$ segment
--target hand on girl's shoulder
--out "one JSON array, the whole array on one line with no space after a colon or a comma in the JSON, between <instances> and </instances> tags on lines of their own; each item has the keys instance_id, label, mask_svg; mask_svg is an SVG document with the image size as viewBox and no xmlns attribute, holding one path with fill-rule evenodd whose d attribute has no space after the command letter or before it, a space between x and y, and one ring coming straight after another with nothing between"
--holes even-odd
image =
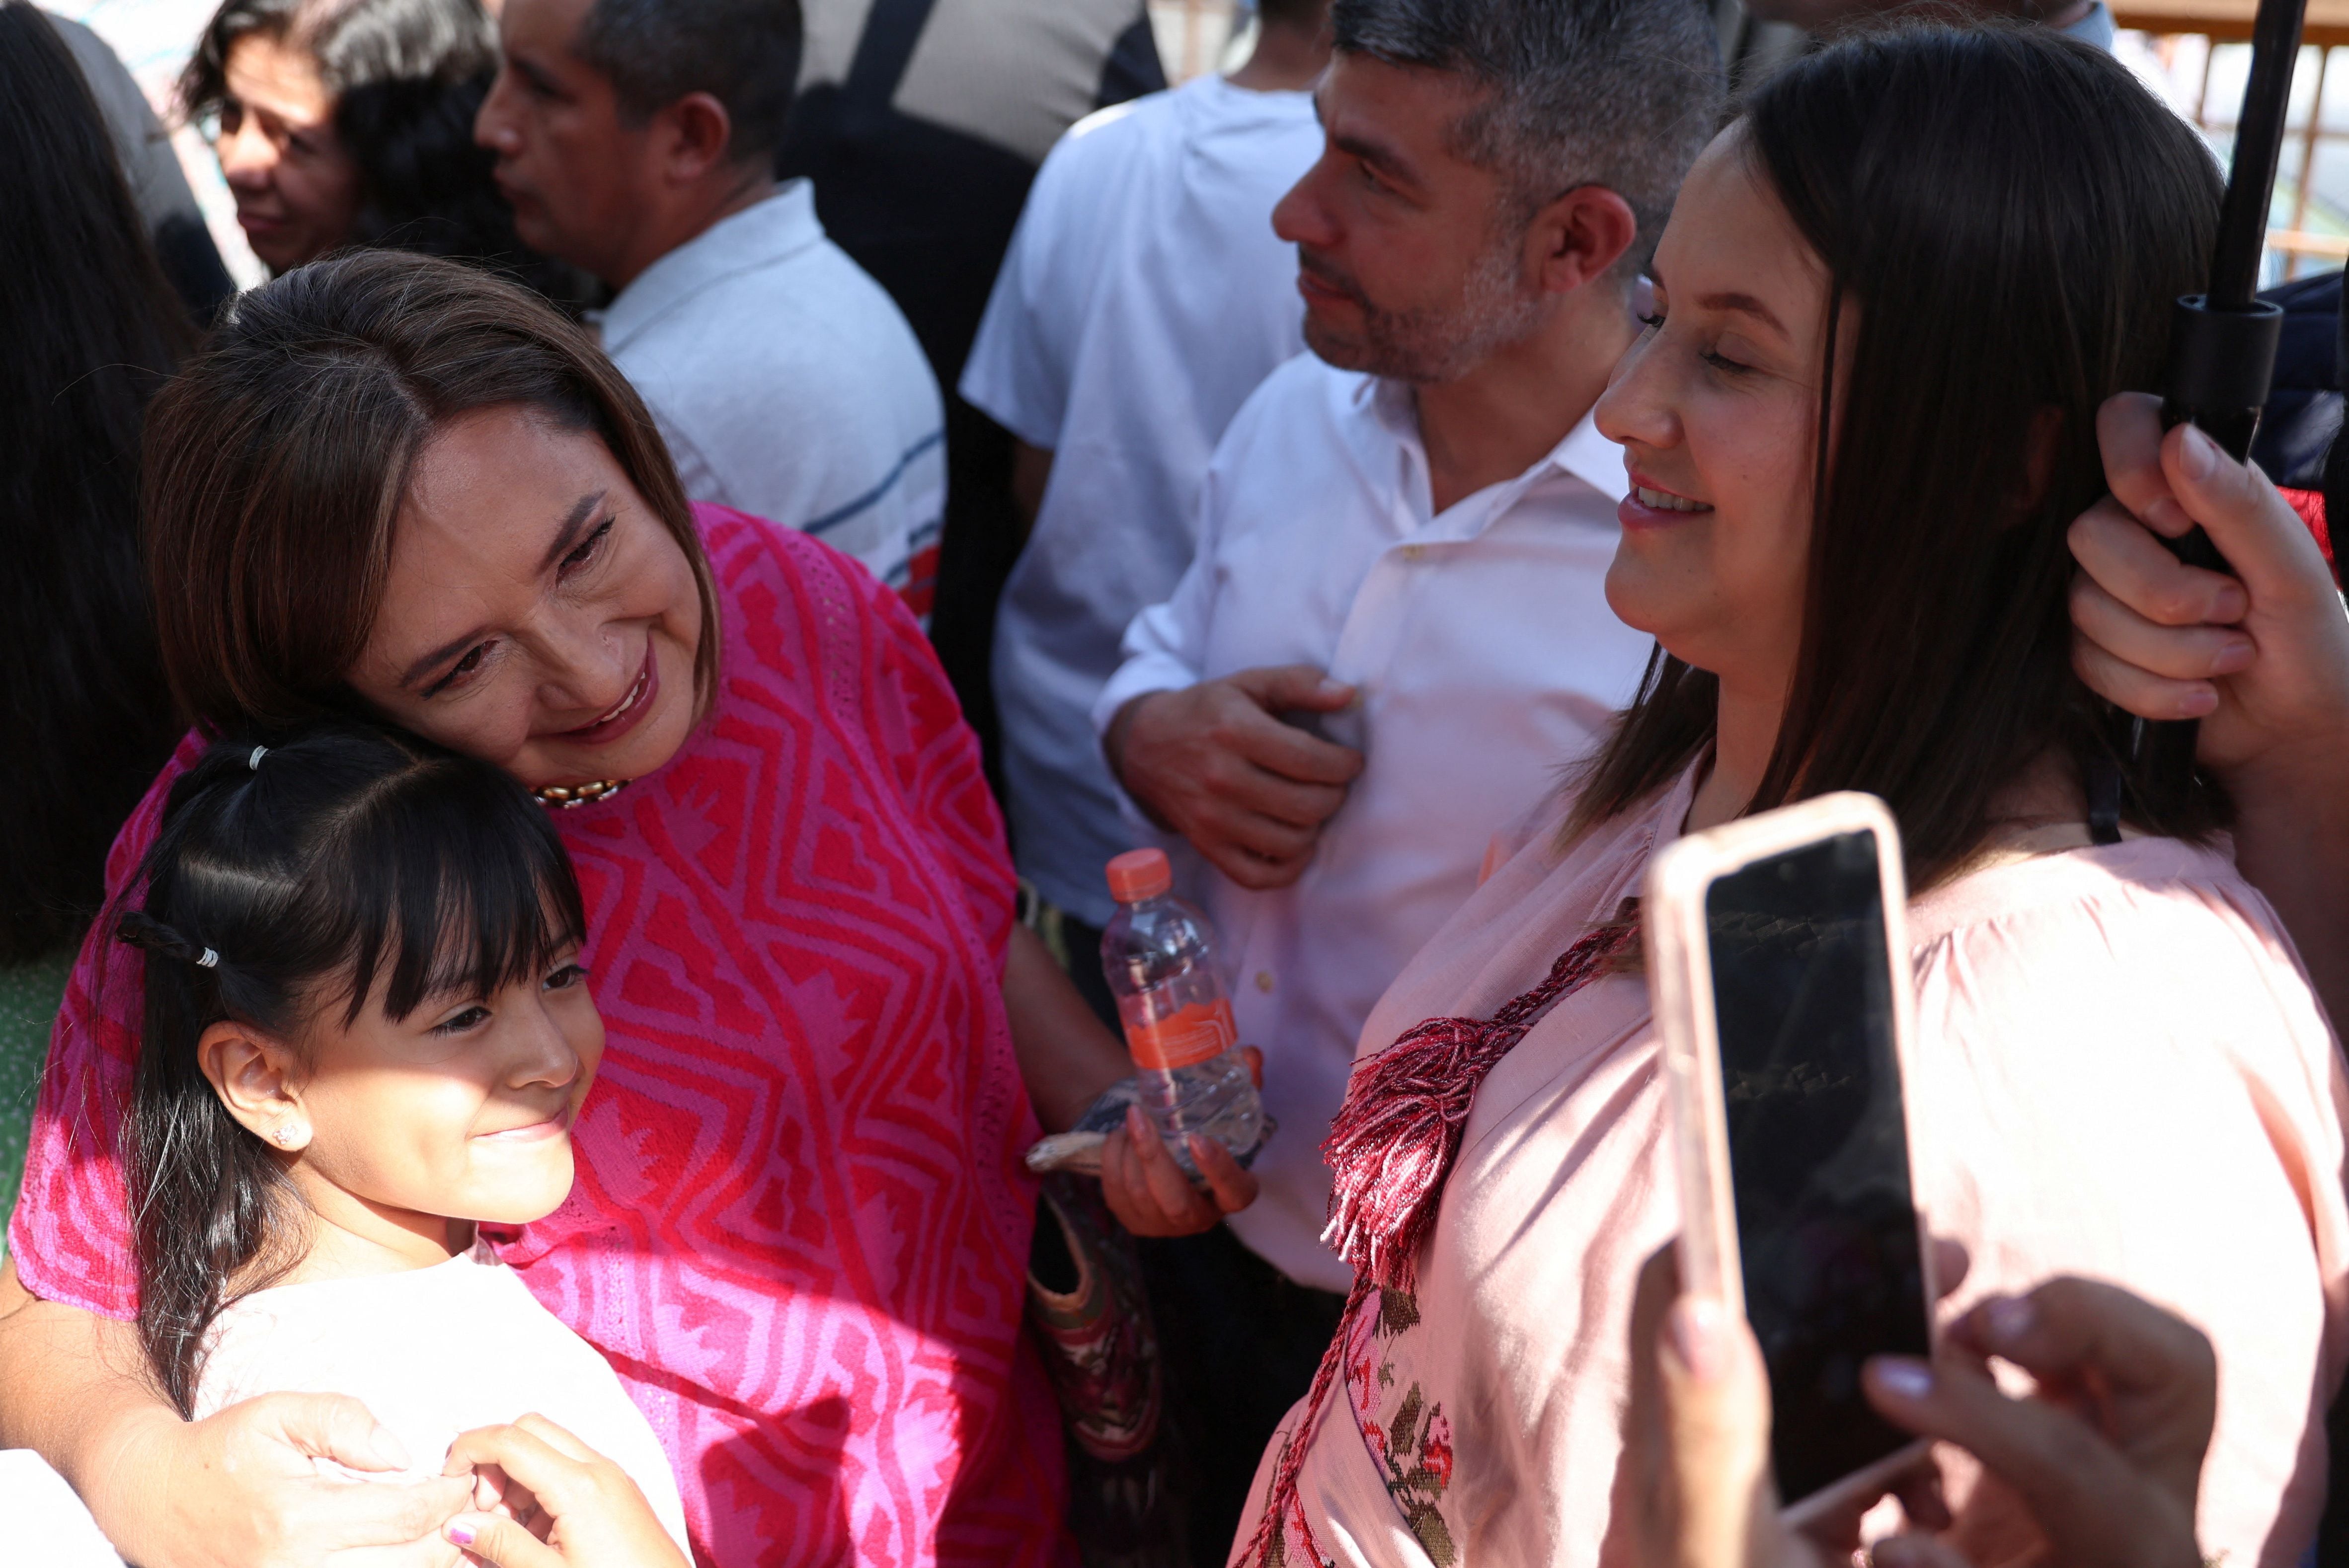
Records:
<instances>
[{"instance_id":1,"label":"hand on girl's shoulder","mask_svg":"<svg viewBox=\"0 0 2349 1568\"><path fill-rule=\"evenodd\" d=\"M477 1429L460 1436L450 1450L445 1472L454 1477L471 1470L475 1477L474 1509L450 1521L442 1533L472 1561L503 1568L690 1568L689 1563L660 1522L642 1491L623 1470L543 1416L525 1414L511 1424Z\"/></svg>"}]
</instances>

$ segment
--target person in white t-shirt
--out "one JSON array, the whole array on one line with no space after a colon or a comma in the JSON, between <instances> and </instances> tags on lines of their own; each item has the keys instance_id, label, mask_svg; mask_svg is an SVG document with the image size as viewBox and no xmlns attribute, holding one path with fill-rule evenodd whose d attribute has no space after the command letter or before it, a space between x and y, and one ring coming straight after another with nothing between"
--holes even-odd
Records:
<instances>
[{"instance_id":1,"label":"person in white t-shirt","mask_svg":"<svg viewBox=\"0 0 2349 1568\"><path fill-rule=\"evenodd\" d=\"M909 325L882 288L826 237L805 180L777 185L773 170L802 53L800 9L789 0L508 0L498 9L502 66L475 122L476 139L498 154L494 175L525 244L583 268L619 292L599 318L604 348L647 401L691 499L724 504L806 532L856 558L924 616L930 610L944 500L943 407L935 377Z\"/></svg>"},{"instance_id":2,"label":"person in white t-shirt","mask_svg":"<svg viewBox=\"0 0 2349 1568\"><path fill-rule=\"evenodd\" d=\"M1616 619L1603 595L1625 484L1620 454L1588 421L1615 360L1632 341L1638 278L1682 177L1711 133L1721 94L1713 30L1698 6L1612 0L1537 5L1474 0L1335 0L1333 59L1316 90L1326 150L1276 211L1278 232L1298 245L1308 346L1255 392L1224 433L1203 487L1197 556L1170 597L1138 614L1092 713L1111 768L1144 820L1186 840L1187 883L1216 922L1241 1040L1263 1048L1264 1099L1280 1128L1253 1168L1262 1196L1227 1222L1240 1243L1195 1294L1192 1315L1226 1321L1236 1408L1226 1434L1239 1473L1312 1376L1352 1274L1321 1239L1330 1187L1320 1152L1371 1006L1424 940L1469 897L1492 836L1534 809L1638 687L1653 644ZM1147 1130L1110 1140L1103 1169L1153 1157Z\"/></svg>"},{"instance_id":3,"label":"person in white t-shirt","mask_svg":"<svg viewBox=\"0 0 2349 1568\"><path fill-rule=\"evenodd\" d=\"M1017 867L1041 898L1041 923L1079 989L1107 1021L1117 1017L1099 962L1102 931L1114 910L1102 878L1106 861L1136 843L1102 758L1090 710L1121 658L1119 640L1133 614L1170 594L1192 558L1207 461L1226 423L1264 377L1303 349L1294 249L1273 232L1273 207L1319 156L1321 139L1308 89L1328 61L1327 0L1264 0L1252 53L1237 68L1102 110L1077 123L1052 149L1030 190L959 384L961 396L1014 436L1013 508L1030 529L997 610L991 664L1006 807ZM1184 1539L1166 1543L1174 1559L1220 1565L1244 1497L1246 1472L1228 1464L1228 1394L1247 1374L1211 1336L1202 1339L1183 1283L1201 1272L1185 1253L1224 1240L1217 1236L1144 1244L1145 1278L1173 1287L1154 1322L1167 1436L1142 1463L1161 1465ZM1081 1458L1072 1486L1087 1488Z\"/></svg>"},{"instance_id":4,"label":"person in white t-shirt","mask_svg":"<svg viewBox=\"0 0 2349 1568\"><path fill-rule=\"evenodd\" d=\"M597 1505L564 1516L568 1531L626 1548L631 1568L683 1568L692 1558L678 1488L661 1443L605 1360L533 1297L484 1239L544 1217L567 1197L574 1176L569 1132L594 1080L605 1034L577 958L585 923L576 879L543 809L497 769L353 721L325 720L269 747L219 741L175 784L140 875L143 907L120 915L118 934L144 959L145 1018L125 1137L126 1196L135 1220L140 1337L154 1383L190 1420L259 1398L337 1397L331 1418L368 1435L337 1451L373 1455L365 1470L314 1460L323 1473L354 1480L409 1481L448 1474L450 1459L518 1449L512 1424L605 1478ZM467 1513L445 1527L454 1545L476 1546L486 1519ZM497 1503L496 1461L484 1459L476 1505Z\"/></svg>"},{"instance_id":5,"label":"person in white t-shirt","mask_svg":"<svg viewBox=\"0 0 2349 1568\"><path fill-rule=\"evenodd\" d=\"M1018 869L1066 920L1066 952L1079 988L1113 1016L1097 960L1100 934L1114 910L1102 878L1106 861L1134 845L1094 737L1090 708L1120 661L1119 640L1133 614L1170 594L1194 553L1199 492L1216 441L1242 402L1274 368L1303 349L1294 249L1273 232L1273 207L1318 157L1321 139L1308 89L1327 62L1326 0L1268 0L1251 55L1237 69L1104 109L1077 123L1050 152L1030 191L959 384L962 396L1012 433L1017 442L1013 500L1031 530L998 609L992 657L1009 816Z\"/></svg>"}]
</instances>

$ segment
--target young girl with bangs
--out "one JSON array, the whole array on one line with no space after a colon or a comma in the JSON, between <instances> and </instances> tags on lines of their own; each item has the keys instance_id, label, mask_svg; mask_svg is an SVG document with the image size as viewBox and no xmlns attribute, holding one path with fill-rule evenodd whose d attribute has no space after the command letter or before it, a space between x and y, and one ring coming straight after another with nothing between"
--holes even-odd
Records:
<instances>
[{"instance_id":1,"label":"young girl with bangs","mask_svg":"<svg viewBox=\"0 0 2349 1568\"><path fill-rule=\"evenodd\" d=\"M1638 1271L1680 1224L1646 980L1619 956L1651 858L1677 835L1832 789L1871 790L1894 808L1907 851L1920 1025L1909 1098L1917 1198L1932 1232L1965 1244L1972 1268L1945 1314L2066 1272L2110 1280L2180 1314L2209 1336L2220 1362L2218 1425L2199 1494L2202 1552L2246 1568L2298 1563L2323 1503L2324 1410L2349 1357L2349 1228L2339 1052L2282 927L2230 858L2223 795L2201 777L2123 799L2117 821L2091 830L2088 783L2113 763L2107 729L2071 665L2066 528L2103 490L2095 421L2108 397L2158 383L2174 296L2198 291L2215 226L2220 182L2196 136L2107 57L2035 29L1911 27L1837 44L1774 77L1697 162L1659 244L1654 313L1596 410L1630 472L1609 603L1660 643L1640 696L1562 799L1397 980L1372 1015L1330 1153L1337 1187L1331 1233L1358 1267L1355 1300L1315 1387L1267 1451L1236 1562L1586 1568L1632 1551L1610 1532L1624 1396L1626 1328ZM2033 1549L2026 1516L1953 1471L1948 1540L1974 1563L2017 1561ZM1900 1388L1876 1382L1878 1407L1899 1420ZM1431 1180L1396 1181L1423 1154Z\"/></svg>"},{"instance_id":2,"label":"young girl with bangs","mask_svg":"<svg viewBox=\"0 0 2349 1568\"><path fill-rule=\"evenodd\" d=\"M488 1244L561 1206L574 1181L571 1132L604 1052L604 1029L578 958L586 922L570 861L542 808L496 768L355 723L325 720L274 745L219 742L175 782L117 933L143 954L145 1014L123 1150L139 1284L138 1329L151 1377L186 1420L267 1395L342 1395L376 1462L364 1470L319 1460L320 1471L362 1480L476 1473L475 1514L445 1528L449 1541L515 1563L512 1522L636 1568L681 1568L689 1553L678 1487L655 1433L602 1357L538 1303ZM600 1500L564 1520L552 1503L584 1492Z\"/></svg>"}]
</instances>

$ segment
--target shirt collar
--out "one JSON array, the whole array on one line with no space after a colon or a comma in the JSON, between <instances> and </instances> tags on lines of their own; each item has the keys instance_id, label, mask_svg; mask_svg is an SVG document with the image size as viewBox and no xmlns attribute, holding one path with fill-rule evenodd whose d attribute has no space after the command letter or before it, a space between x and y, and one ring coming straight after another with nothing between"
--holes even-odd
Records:
<instances>
[{"instance_id":1,"label":"shirt collar","mask_svg":"<svg viewBox=\"0 0 2349 1568\"><path fill-rule=\"evenodd\" d=\"M815 211L812 183L802 178L784 183L775 194L723 219L657 259L625 288L600 315L589 317L598 323L606 353L617 353L637 333L710 284L739 273L791 256L823 240L824 231Z\"/></svg>"},{"instance_id":2,"label":"shirt collar","mask_svg":"<svg viewBox=\"0 0 2349 1568\"><path fill-rule=\"evenodd\" d=\"M1597 430L1593 411L1588 411L1558 443L1514 480L1493 488L1497 502L1490 513L1496 517L1528 490L1553 473L1584 482L1610 501L1619 501L1630 491L1621 447ZM1364 376L1357 396L1377 427L1404 450L1412 463L1423 472L1426 462L1417 419L1415 400L1409 384L1384 377Z\"/></svg>"}]
</instances>

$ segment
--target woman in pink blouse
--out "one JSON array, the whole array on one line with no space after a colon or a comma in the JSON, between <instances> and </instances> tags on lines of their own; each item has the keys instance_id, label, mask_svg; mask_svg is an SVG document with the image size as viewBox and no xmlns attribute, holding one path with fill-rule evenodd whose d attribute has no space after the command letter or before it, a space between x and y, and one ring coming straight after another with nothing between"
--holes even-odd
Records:
<instances>
[{"instance_id":1,"label":"woman in pink blouse","mask_svg":"<svg viewBox=\"0 0 2349 1568\"><path fill-rule=\"evenodd\" d=\"M698 1557L710 1563L1043 1564L1064 1560L1059 1418L1019 1324L1035 1193L1019 1157L1043 1119L1063 1127L1125 1060L1013 913L1014 882L970 733L912 615L854 562L768 521L687 501L643 405L585 335L516 287L449 263L375 252L310 265L244 296L150 418L148 550L167 674L200 727L261 726L355 705L507 769L552 807L587 903L586 965L609 1037L603 1075L576 1127L577 1184L549 1219L492 1238L534 1295L607 1357L667 1448ZM0 1447L35 1447L73 1482L124 1555L148 1566L313 1564L356 1547L382 1568L450 1563L439 1529L464 1502L463 1484L354 1487L322 1480L311 1456L392 1470L355 1405L275 1394L188 1424L136 1378L134 1283L115 1139L141 1016L138 965L114 962L100 922L83 950L52 1046L0 1298ZM153 834L167 783L198 749L192 736L115 845L109 885L117 893Z\"/></svg>"},{"instance_id":2,"label":"woman in pink blouse","mask_svg":"<svg viewBox=\"0 0 2349 1568\"><path fill-rule=\"evenodd\" d=\"M1967 1245L1973 1267L1946 1313L2062 1272L2112 1280L2207 1332L2220 1359L2218 1426L2199 1499L2203 1551L2242 1565L2297 1563L2323 1501L2323 1412L2349 1352L2349 1234L2339 1053L2286 935L2228 856L2224 799L2203 780L2131 792L2093 829L2090 793L2111 770L2111 734L2070 667L2065 527L2102 490L2094 420L2111 393L2158 378L2173 297L2197 288L2215 223L2219 180L2195 138L2109 59L2035 30L1924 28L1839 44L1775 77L1696 165L1655 256L1656 311L1597 412L1631 470L1609 603L1661 644L1643 693L1567 799L1520 834L1484 887L1401 976L1372 1015L1333 1151L1337 1230L1362 1272L1323 1381L1268 1451L1235 1561L1587 1568L1603 1558L1619 1444L1628 1313L1641 1261L1679 1228L1644 980L1604 962L1659 844L1752 810L1838 788L1873 790L1899 813L1909 859L1920 1028L1910 1096L1918 1199L1933 1231ZM1399 1063L1462 1030L1405 1033L1428 1018L1490 1019L1549 977L1547 1010L1436 1091L1381 1099ZM1954 1543L1979 1563L2029 1555L2028 1517L1953 1468ZM1393 1187L1396 1149L1435 1150L1442 1177L1421 1209ZM1448 1144L1417 1101L1464 1106Z\"/></svg>"}]
</instances>

